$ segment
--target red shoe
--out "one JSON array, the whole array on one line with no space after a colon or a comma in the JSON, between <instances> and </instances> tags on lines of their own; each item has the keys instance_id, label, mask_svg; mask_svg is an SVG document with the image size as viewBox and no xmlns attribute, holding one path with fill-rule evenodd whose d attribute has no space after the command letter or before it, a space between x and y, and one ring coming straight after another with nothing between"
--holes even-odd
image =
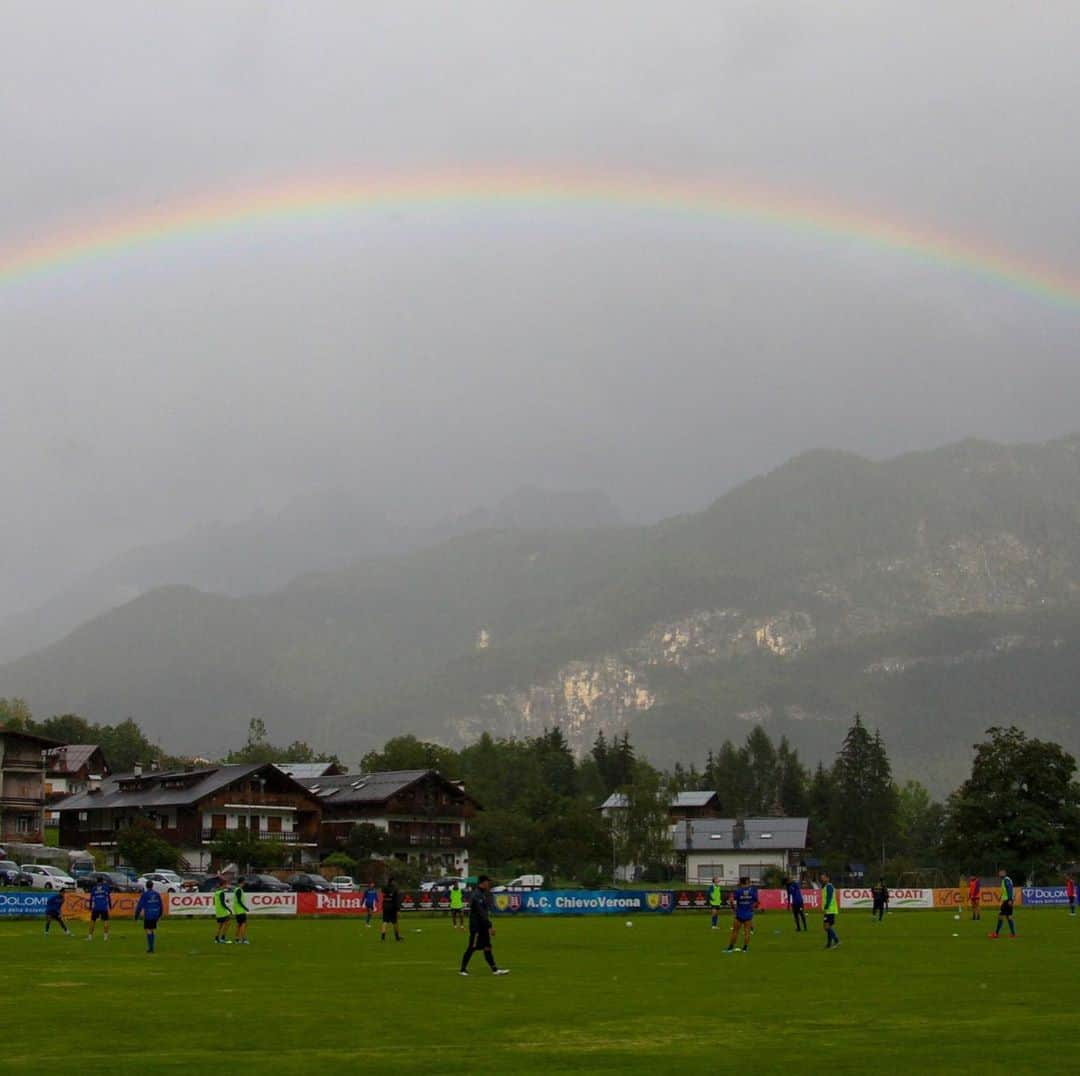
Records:
<instances>
[{"instance_id":1,"label":"red shoe","mask_svg":"<svg viewBox=\"0 0 1080 1076\"><path fill-rule=\"evenodd\" d=\"M1000 936L995 932L987 934L989 935L986 936L991 939L996 939Z\"/></svg>"}]
</instances>

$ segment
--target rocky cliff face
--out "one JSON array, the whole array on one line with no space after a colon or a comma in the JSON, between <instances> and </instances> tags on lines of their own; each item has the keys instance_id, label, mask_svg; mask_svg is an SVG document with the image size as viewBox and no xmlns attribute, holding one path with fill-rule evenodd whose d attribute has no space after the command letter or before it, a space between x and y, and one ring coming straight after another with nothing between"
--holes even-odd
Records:
<instances>
[{"instance_id":1,"label":"rocky cliff face","mask_svg":"<svg viewBox=\"0 0 1080 1076\"><path fill-rule=\"evenodd\" d=\"M762 654L793 661L816 647L848 642L926 618L977 613L1008 613L1029 610L1077 592L1069 565L1011 533L969 534L937 547L928 540L925 522L919 523L911 555L855 564L836 574L811 573L795 582L794 593L805 595L809 609L781 608L763 615L732 607L699 610L653 625L636 643L620 651L566 663L548 680L484 698L484 709L503 735L535 735L546 727L560 727L575 750L586 751L601 730L608 736L621 734L637 715L663 702L663 691L651 682L658 666L687 671ZM867 674L888 675L939 662L946 666L979 661L1018 647L1039 648L1043 641L1010 634L968 653L940 657L884 655L866 666ZM777 708L765 702L736 711L733 716L745 722L766 721L778 716L794 721L826 719L801 704ZM472 735L480 725L474 721L458 723L459 734ZM486 648L491 639L484 631L476 646Z\"/></svg>"},{"instance_id":2,"label":"rocky cliff face","mask_svg":"<svg viewBox=\"0 0 1080 1076\"><path fill-rule=\"evenodd\" d=\"M650 671L661 665L686 670L705 664L730 660L759 651L785 657L797 653L814 639L817 630L808 612L785 610L766 617L750 617L737 608L698 611L673 621L655 625L636 644L618 653L567 663L552 678L517 691L488 695L485 708L498 716L498 728L509 735L535 735L549 727L560 727L575 750L586 751L601 730L608 736L621 734L634 715L652 709L658 698L650 683ZM460 734L472 732L473 723L459 725Z\"/></svg>"}]
</instances>

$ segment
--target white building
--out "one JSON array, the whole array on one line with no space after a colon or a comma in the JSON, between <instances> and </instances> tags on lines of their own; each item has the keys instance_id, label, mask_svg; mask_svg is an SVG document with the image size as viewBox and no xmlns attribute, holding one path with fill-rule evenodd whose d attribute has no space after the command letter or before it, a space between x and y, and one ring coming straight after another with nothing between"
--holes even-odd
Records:
<instances>
[{"instance_id":1,"label":"white building","mask_svg":"<svg viewBox=\"0 0 1080 1076\"><path fill-rule=\"evenodd\" d=\"M685 856L685 882L692 885L708 884L715 876L725 885L736 884L740 877L747 876L754 882L759 882L770 867L794 875L807 845L808 818L771 817L767 818L712 818L690 819L675 825L674 845L676 852Z\"/></svg>"}]
</instances>

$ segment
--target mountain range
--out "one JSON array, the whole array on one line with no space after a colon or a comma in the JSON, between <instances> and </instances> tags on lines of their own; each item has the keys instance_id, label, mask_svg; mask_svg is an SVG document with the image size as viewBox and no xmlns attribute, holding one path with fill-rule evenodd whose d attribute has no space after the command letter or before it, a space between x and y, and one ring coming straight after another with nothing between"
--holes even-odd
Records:
<instances>
[{"instance_id":1,"label":"mountain range","mask_svg":"<svg viewBox=\"0 0 1080 1076\"><path fill-rule=\"evenodd\" d=\"M393 555L368 556L305 574L266 592L232 596L187 586L157 587L79 626L62 640L0 667L0 695L26 697L36 714L73 711L102 722L133 716L169 750L214 753L241 742L250 716L261 716L278 738L303 738L349 759L401 731L459 743L485 729L516 736L558 724L580 750L599 732L626 731L655 762L698 761L730 735L741 739L755 722L789 736L809 761L831 758L854 711L882 730L899 776L916 776L941 793L964 776L972 744L989 725L1014 723L1079 750L1080 552L1080 435L1038 445L1005 445L973 440L880 462L841 452L810 452L727 493L706 509L646 526L535 527L536 519L503 520Z\"/></svg>"},{"instance_id":2,"label":"mountain range","mask_svg":"<svg viewBox=\"0 0 1080 1076\"><path fill-rule=\"evenodd\" d=\"M622 522L617 507L598 490L554 491L524 485L491 506L478 508L454 517L423 522L402 522L352 490L332 489L295 499L278 511L261 513L236 523L206 526L175 540L134 548L95 569L31 609L0 619L0 662L13 660L58 640L82 623L160 586L189 585L208 592L237 596L270 592L306 572L341 568L359 558L400 554L486 528L533 528L576 529Z\"/></svg>"}]
</instances>

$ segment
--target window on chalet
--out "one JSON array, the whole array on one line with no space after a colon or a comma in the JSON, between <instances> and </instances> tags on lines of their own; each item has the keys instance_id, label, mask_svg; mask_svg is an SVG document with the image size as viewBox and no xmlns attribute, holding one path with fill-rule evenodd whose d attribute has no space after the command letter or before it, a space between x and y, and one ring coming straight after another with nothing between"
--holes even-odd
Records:
<instances>
[{"instance_id":1,"label":"window on chalet","mask_svg":"<svg viewBox=\"0 0 1080 1076\"><path fill-rule=\"evenodd\" d=\"M227 825L226 815L222 814L213 814L211 817L211 825L214 830L222 830L226 829Z\"/></svg>"},{"instance_id":2,"label":"window on chalet","mask_svg":"<svg viewBox=\"0 0 1080 1076\"><path fill-rule=\"evenodd\" d=\"M282 820L280 816L269 816L267 819L267 828L269 833L280 833L282 830Z\"/></svg>"}]
</instances>

